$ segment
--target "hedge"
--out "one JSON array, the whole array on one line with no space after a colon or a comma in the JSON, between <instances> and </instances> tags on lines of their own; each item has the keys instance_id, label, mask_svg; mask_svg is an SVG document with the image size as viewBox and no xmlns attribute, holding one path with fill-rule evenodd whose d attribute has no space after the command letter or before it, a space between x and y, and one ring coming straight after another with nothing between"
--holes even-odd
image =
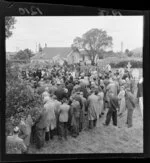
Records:
<instances>
[{"instance_id":1,"label":"hedge","mask_svg":"<svg viewBox=\"0 0 150 163\"><path fill-rule=\"evenodd\" d=\"M121 61L117 63L110 63L111 67L114 68L123 68L127 66L128 64L128 62L130 62L131 66L131 68L143 68L143 64L142 61L137 61L133 60L127 61L129 60L124 60L126 61Z\"/></svg>"}]
</instances>

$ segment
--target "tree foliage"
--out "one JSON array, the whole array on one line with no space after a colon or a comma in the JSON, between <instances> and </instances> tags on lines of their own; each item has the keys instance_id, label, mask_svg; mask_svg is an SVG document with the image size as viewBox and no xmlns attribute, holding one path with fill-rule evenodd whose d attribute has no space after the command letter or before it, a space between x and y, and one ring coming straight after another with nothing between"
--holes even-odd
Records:
<instances>
[{"instance_id":1,"label":"tree foliage","mask_svg":"<svg viewBox=\"0 0 150 163\"><path fill-rule=\"evenodd\" d=\"M6 38L8 38L12 36L12 29L14 29L14 24L16 23L16 19L13 17L11 16L9 16L5 18L5 33L6 31L5 35L6 33Z\"/></svg>"},{"instance_id":2,"label":"tree foliage","mask_svg":"<svg viewBox=\"0 0 150 163\"><path fill-rule=\"evenodd\" d=\"M26 50L21 50L18 52L17 53L14 57L13 59L17 60L26 61L24 62L29 61L30 61L30 58L34 56L34 53L29 49L24 49Z\"/></svg>"},{"instance_id":3,"label":"tree foliage","mask_svg":"<svg viewBox=\"0 0 150 163\"><path fill-rule=\"evenodd\" d=\"M112 37L107 35L107 32L105 30L99 29L93 28L95 29L92 29L86 32L86 33L81 36L83 37L76 37L73 41L72 47L75 48L76 48L80 51L82 49L84 49L92 62L93 66L94 65L94 61L97 54L100 58L100 55L102 55L102 52L107 48L111 47L112 45Z\"/></svg>"},{"instance_id":4,"label":"tree foliage","mask_svg":"<svg viewBox=\"0 0 150 163\"><path fill-rule=\"evenodd\" d=\"M125 54L129 57L131 57L133 54L133 52L128 50L127 48L125 51Z\"/></svg>"},{"instance_id":5,"label":"tree foliage","mask_svg":"<svg viewBox=\"0 0 150 163\"><path fill-rule=\"evenodd\" d=\"M18 125L19 121L22 116L26 116L30 113L33 119L34 119L35 121L39 114L38 114L42 107L42 100L41 95L38 94L34 89L31 83L20 79L19 76L21 72L19 67L15 65L11 61L7 60L6 63L6 108L5 112L6 122L6 131L9 133L13 126ZM36 115L35 113L35 109L37 113ZM10 125L11 123L11 127Z\"/></svg>"}]
</instances>

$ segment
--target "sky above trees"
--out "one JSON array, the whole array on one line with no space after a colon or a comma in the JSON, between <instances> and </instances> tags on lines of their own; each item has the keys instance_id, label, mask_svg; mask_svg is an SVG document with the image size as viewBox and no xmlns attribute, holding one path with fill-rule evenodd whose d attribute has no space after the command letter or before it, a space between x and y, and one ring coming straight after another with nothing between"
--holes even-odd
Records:
<instances>
[{"instance_id":1,"label":"sky above trees","mask_svg":"<svg viewBox=\"0 0 150 163\"><path fill-rule=\"evenodd\" d=\"M17 21L15 25L15 29L13 30L13 34L10 38L6 40L6 52L12 52L28 48L35 52L36 48L36 43L38 48L39 42L43 48L46 42L48 47L70 47L73 42L73 39L78 36L80 37L89 30L93 28L103 29L107 31L108 35L112 36L113 40L113 44L112 49L115 52L121 50L121 42L123 42L123 50L127 49L131 50L143 46L143 17L141 16L85 16L78 16L80 17L74 16L75 17L70 16L66 17L62 16L56 17L44 16L46 17L16 17Z\"/></svg>"}]
</instances>

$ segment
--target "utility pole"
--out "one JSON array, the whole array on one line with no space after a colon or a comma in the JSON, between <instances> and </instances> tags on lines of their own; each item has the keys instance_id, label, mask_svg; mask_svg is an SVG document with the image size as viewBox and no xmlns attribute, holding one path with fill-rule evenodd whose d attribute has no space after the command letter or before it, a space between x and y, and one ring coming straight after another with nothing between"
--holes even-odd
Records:
<instances>
[{"instance_id":1,"label":"utility pole","mask_svg":"<svg viewBox=\"0 0 150 163\"><path fill-rule=\"evenodd\" d=\"M123 53L123 42L121 42L121 53Z\"/></svg>"}]
</instances>

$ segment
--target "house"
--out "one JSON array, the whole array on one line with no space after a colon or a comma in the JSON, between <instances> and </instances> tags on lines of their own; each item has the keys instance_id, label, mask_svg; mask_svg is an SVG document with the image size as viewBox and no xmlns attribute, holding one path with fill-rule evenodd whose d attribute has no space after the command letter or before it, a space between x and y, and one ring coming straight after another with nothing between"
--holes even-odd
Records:
<instances>
[{"instance_id":1,"label":"house","mask_svg":"<svg viewBox=\"0 0 150 163\"><path fill-rule=\"evenodd\" d=\"M13 57L18 53L16 52L6 52L6 59L10 60L14 58Z\"/></svg>"},{"instance_id":2,"label":"house","mask_svg":"<svg viewBox=\"0 0 150 163\"><path fill-rule=\"evenodd\" d=\"M39 62L44 62L57 63L55 62L62 64L62 63L67 56L72 50L71 48L67 47L44 47L41 52L36 53L35 56L34 55L31 59L31 63L34 62L38 61Z\"/></svg>"},{"instance_id":3,"label":"house","mask_svg":"<svg viewBox=\"0 0 150 163\"><path fill-rule=\"evenodd\" d=\"M36 53L31 59L31 63L34 62L44 62L42 63L46 62L53 63L58 63L62 65L65 59L69 64L78 63L83 60L82 54L81 53L77 51L73 51L71 47L44 47L41 52Z\"/></svg>"},{"instance_id":4,"label":"house","mask_svg":"<svg viewBox=\"0 0 150 163\"><path fill-rule=\"evenodd\" d=\"M84 62L88 64L91 64L91 62L86 51L83 49L79 49L81 50L71 51L67 57L68 57L68 62L69 64L76 63Z\"/></svg>"},{"instance_id":5,"label":"house","mask_svg":"<svg viewBox=\"0 0 150 163\"><path fill-rule=\"evenodd\" d=\"M66 59L69 65L70 64L79 63L82 59L79 53L80 52L74 51L73 50L67 55L67 59Z\"/></svg>"},{"instance_id":6,"label":"house","mask_svg":"<svg viewBox=\"0 0 150 163\"><path fill-rule=\"evenodd\" d=\"M31 63L34 62L41 62L46 63L44 62L54 63L58 63L62 65L65 59L69 64L79 63L83 61L87 63L88 65L90 62L87 52L84 49L73 51L71 47L49 47L45 46L41 51L41 52L36 53L31 59Z\"/></svg>"}]
</instances>

